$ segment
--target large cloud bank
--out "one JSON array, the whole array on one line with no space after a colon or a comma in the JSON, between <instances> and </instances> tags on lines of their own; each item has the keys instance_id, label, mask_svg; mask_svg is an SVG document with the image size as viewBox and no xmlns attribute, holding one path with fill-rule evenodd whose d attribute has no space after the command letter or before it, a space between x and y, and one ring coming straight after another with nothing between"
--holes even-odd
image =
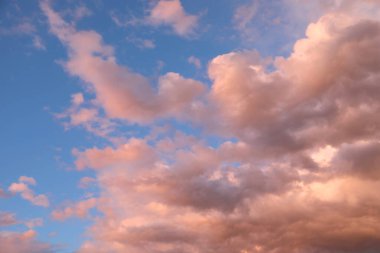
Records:
<instances>
[{"instance_id":1,"label":"large cloud bank","mask_svg":"<svg viewBox=\"0 0 380 253\"><path fill-rule=\"evenodd\" d=\"M162 128L159 134L141 138L134 138L106 147L74 151L78 170L93 169L97 178L90 180L100 188L100 196L69 205L62 210L55 210L53 217L62 220L73 216L86 218L93 207L101 213L88 230L90 237L81 247L79 253L146 253L259 253L372 253L380 251L380 144L380 26L379 1L344 1L331 7L315 22L310 24L306 31L306 37L297 41L289 58L278 57L273 60L263 59L257 51L233 52L215 57L208 65L208 74L212 84L210 88L198 81L184 77L177 73L168 73L160 77L156 87L145 77L117 63L113 48L103 42L102 36L94 31L79 31L61 18L46 1L41 4L51 29L67 49L68 57L65 67L68 73L83 80L95 97L97 110L104 110L107 120L118 119L127 123L152 124L158 119L173 118L190 121L206 131L231 140L212 147L202 140L178 131ZM171 25L179 33L185 33L192 25L191 16L186 16L177 1L161 1L152 12L154 19ZM188 24L177 23L176 15L158 10L164 4L173 6L189 19Z\"/></svg>"}]
</instances>

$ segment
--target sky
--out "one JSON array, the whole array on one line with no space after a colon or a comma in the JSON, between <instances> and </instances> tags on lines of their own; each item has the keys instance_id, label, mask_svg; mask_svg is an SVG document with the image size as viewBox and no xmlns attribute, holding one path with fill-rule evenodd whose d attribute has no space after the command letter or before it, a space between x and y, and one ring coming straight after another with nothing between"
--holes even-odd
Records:
<instances>
[{"instance_id":1,"label":"sky","mask_svg":"<svg viewBox=\"0 0 380 253\"><path fill-rule=\"evenodd\" d=\"M380 0L216 0L202 1L180 0L76 0L55 1L51 0L0 0L0 141L0 253L376 253L380 250Z\"/></svg>"}]
</instances>

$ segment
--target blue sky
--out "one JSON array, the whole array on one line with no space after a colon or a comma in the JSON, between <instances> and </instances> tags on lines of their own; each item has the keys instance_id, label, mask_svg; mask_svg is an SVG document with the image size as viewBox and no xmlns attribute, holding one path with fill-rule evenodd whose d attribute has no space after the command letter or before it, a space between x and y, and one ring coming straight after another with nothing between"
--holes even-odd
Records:
<instances>
[{"instance_id":1,"label":"blue sky","mask_svg":"<svg viewBox=\"0 0 380 253\"><path fill-rule=\"evenodd\" d=\"M310 235L320 232L303 224L321 224L322 231L327 231L326 222L331 216L335 227L352 221L358 228L365 227L364 216L369 216L376 225L380 218L369 211L379 209L366 201L378 201L368 188L380 186L377 169L378 136L378 62L379 6L378 1L311 1L306 3L298 0L265 1L253 0L190 1L186 0L118 1L13 1L0 1L0 85L0 116L3 122L0 127L0 239L7 252L71 252L85 253L124 252L250 252L356 252L356 246L369 253L379 249L379 238L371 232L347 234L341 231L320 239L326 243L318 244L302 235L301 230ZM289 213L293 213L300 225L292 237L285 237L273 244L268 243L276 235L267 232L285 225L290 227L295 224ZM351 236L359 240L357 245L341 246L339 239L351 240ZM344 190L353 194L353 201L338 193ZM282 222L264 222L279 215L284 217ZM262 226L249 225L246 230L238 225L259 223L264 219ZM310 203L311 209L305 209L299 201ZM321 215L318 203L323 203L326 209ZM352 218L350 212L358 212L360 217ZM217 226L221 230L213 233L212 226ZM289 211L278 207L289 204ZM363 122L364 127L356 126L357 121ZM369 209L359 207L368 204Z\"/></svg>"}]
</instances>

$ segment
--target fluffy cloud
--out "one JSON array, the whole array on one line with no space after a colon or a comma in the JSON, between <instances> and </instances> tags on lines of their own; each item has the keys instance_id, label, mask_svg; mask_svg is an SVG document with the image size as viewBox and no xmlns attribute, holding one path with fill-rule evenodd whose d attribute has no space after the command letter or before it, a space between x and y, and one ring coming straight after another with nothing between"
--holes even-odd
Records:
<instances>
[{"instance_id":1,"label":"fluffy cloud","mask_svg":"<svg viewBox=\"0 0 380 253\"><path fill-rule=\"evenodd\" d=\"M49 207L49 201L47 196L42 194L37 195L28 187L31 185L36 185L36 182L34 178L23 176L21 176L17 182L11 184L8 189L10 192L15 194L18 193L20 194L22 198L30 202L34 205L45 207Z\"/></svg>"},{"instance_id":2,"label":"fluffy cloud","mask_svg":"<svg viewBox=\"0 0 380 253\"><path fill-rule=\"evenodd\" d=\"M362 140L370 140L378 136L378 119L379 105L376 101L379 93L378 76L380 53L375 45L379 43L380 24L372 19L364 19L341 13L329 13L320 18L317 22L309 25L306 33L307 37L296 42L291 56L287 58L277 57L273 63L276 71L267 71L267 63L255 52L237 52L216 57L210 64L209 75L214 81L210 97L217 105L222 124L217 123L229 133L255 145L266 154L284 152L294 152L320 145L339 145L345 142L352 142Z\"/></svg>"},{"instance_id":3,"label":"fluffy cloud","mask_svg":"<svg viewBox=\"0 0 380 253\"><path fill-rule=\"evenodd\" d=\"M190 15L186 13L180 1L181 0L159 0L155 6L150 10L150 14L148 18L149 22L154 25L167 25L171 26L175 33L181 36L187 36L193 33L198 21L198 17L194 15Z\"/></svg>"}]
</instances>

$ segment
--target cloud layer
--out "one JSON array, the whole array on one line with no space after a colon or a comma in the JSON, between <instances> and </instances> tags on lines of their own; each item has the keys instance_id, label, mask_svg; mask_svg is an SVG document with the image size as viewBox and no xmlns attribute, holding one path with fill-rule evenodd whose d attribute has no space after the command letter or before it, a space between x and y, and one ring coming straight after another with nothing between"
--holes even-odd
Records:
<instances>
[{"instance_id":1,"label":"cloud layer","mask_svg":"<svg viewBox=\"0 0 380 253\"><path fill-rule=\"evenodd\" d=\"M327 6L323 15L307 27L305 38L297 40L289 57L263 58L258 51L238 51L217 56L208 63L208 76L211 82L210 88L198 81L170 72L159 77L155 86L147 78L117 63L114 48L104 43L101 35L94 31L80 31L67 22L45 1L40 6L47 17L51 31L67 49L68 58L64 66L69 74L81 78L95 98L93 113L82 108L84 100L83 95L75 95L72 102L76 107L69 114L71 124L80 125L96 117L151 126L153 132L145 137L137 137L108 146L74 150L76 169L92 169L96 178L83 180L96 184L100 191L99 196L70 204L52 213L53 218L63 220L70 217L89 218L89 210L94 208L102 214L93 219L93 225L87 230L90 237L81 247L80 253L124 252L135 253L149 252L156 253L182 252L187 253L283 253L371 253L380 251L380 200L376 190L380 188L379 158L380 108L380 22L375 14L380 8L378 1L349 1ZM159 1L151 12L152 23L171 25L178 34L184 35L194 28L197 18L185 13L179 1ZM157 121L173 118L194 124L207 134L220 136L220 143L212 145L197 136L163 127L159 129ZM20 192L25 199L34 179L23 177L9 188L12 192ZM235 17L241 27L246 22L244 18ZM33 202L37 197L33 194L27 198Z\"/></svg>"}]
</instances>

